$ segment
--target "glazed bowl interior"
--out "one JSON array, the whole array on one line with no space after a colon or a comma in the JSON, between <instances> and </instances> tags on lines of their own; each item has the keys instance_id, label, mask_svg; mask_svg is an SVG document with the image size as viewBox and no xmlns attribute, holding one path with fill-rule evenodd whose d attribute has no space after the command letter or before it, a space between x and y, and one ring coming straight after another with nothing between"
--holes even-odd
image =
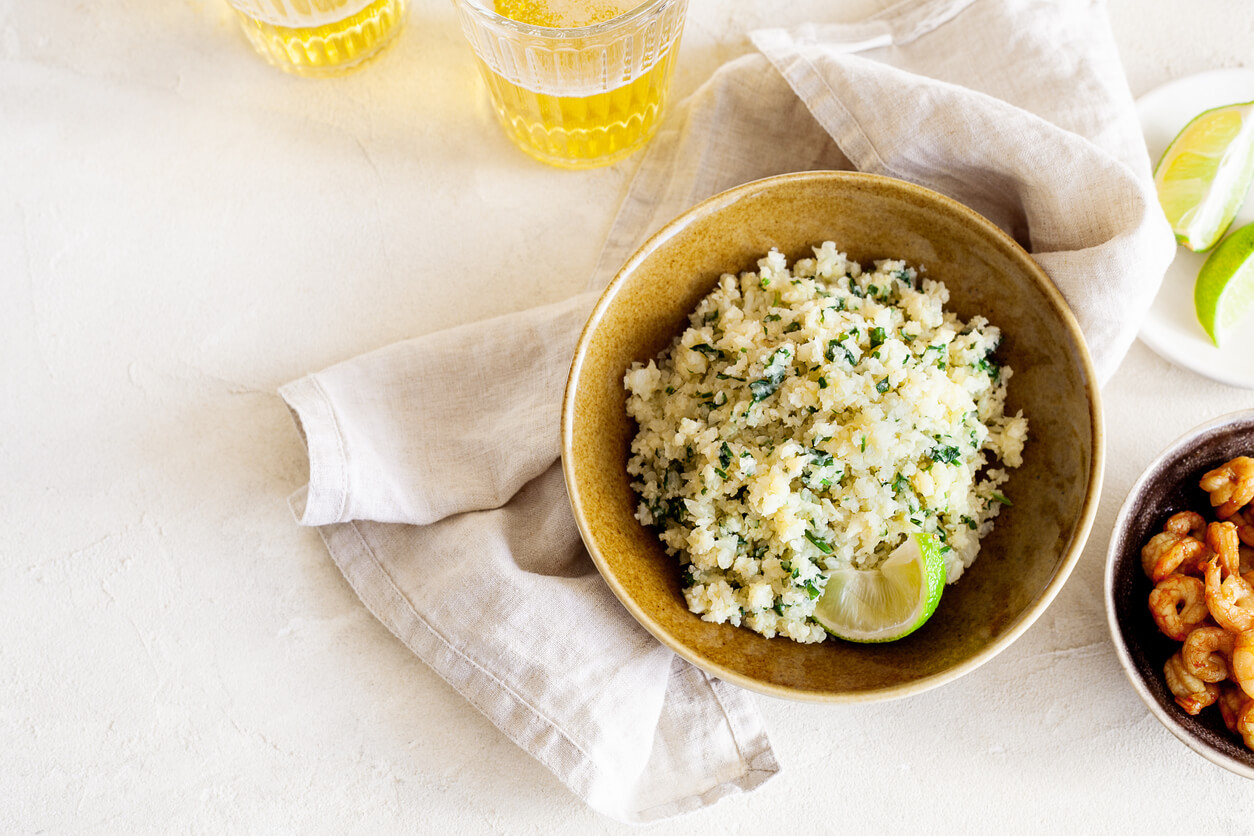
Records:
<instances>
[{"instance_id":1,"label":"glazed bowl interior","mask_svg":"<svg viewBox=\"0 0 1254 836\"><path fill-rule=\"evenodd\" d=\"M1116 651L1134 688L1157 718L1185 744L1216 764L1254 779L1254 753L1225 727L1218 709L1211 707L1192 717L1179 708L1164 683L1163 664L1181 645L1161 633L1150 616L1147 599L1154 586L1143 572L1140 550L1153 535L1161 531L1167 518L1179 511L1196 510L1208 520L1215 519L1206 493L1197 485L1203 474L1239 455L1254 456L1254 409L1221 417L1193 429L1172 444L1150 464L1130 490L1117 517L1108 548L1105 585L1108 620Z\"/></svg>"},{"instance_id":2,"label":"glazed bowl interior","mask_svg":"<svg viewBox=\"0 0 1254 836\"><path fill-rule=\"evenodd\" d=\"M921 187L880 176L845 172L813 172L759 180L709 199L664 228L628 261L603 295L580 338L568 383L562 421L563 466L575 514L592 557L614 593L645 628L681 656L720 678L772 696L813 701L842 702L902 696L951 680L992 657L1026 629L1052 599L1077 560L1093 518L1103 462L1099 397L1083 338L1059 293L1031 258L995 226L966 207ZM938 610L923 628L894 644L862 645L830 640L810 646L705 621L688 611L681 593L679 563L635 517L636 499L625 467L635 426L626 414L623 375L632 363L655 357L686 327L688 315L724 272L752 271L763 254L776 247L792 261L828 239L858 262L899 257L947 285L951 298L946 307L965 319L981 313L1004 332L999 357L1013 367L1006 412L1023 411L1031 425L1023 462L1005 486L1015 505L1003 510L973 566L943 594Z\"/></svg>"}]
</instances>

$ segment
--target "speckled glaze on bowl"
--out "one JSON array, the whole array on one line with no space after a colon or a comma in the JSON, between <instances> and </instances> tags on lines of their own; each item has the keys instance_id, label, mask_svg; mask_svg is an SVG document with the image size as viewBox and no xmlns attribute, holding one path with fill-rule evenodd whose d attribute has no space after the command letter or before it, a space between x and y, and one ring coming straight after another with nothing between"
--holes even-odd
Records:
<instances>
[{"instance_id":1,"label":"speckled glaze on bowl","mask_svg":"<svg viewBox=\"0 0 1254 836\"><path fill-rule=\"evenodd\" d=\"M1224 727L1218 708L1211 707L1192 717L1179 708L1165 685L1162 666L1180 645L1160 633L1150 615L1147 600L1153 585L1142 569L1140 550L1174 512L1193 509L1214 520L1207 494L1197 486L1203 473L1239 455L1254 455L1254 409L1223 416L1196 427L1175 441L1148 466L1130 490L1118 514L1108 548L1105 582L1106 611L1115 650L1133 687L1152 712L1177 738L1203 757L1239 775L1254 779L1254 753Z\"/></svg>"},{"instance_id":2,"label":"speckled glaze on bowl","mask_svg":"<svg viewBox=\"0 0 1254 836\"><path fill-rule=\"evenodd\" d=\"M685 659L723 680L775 697L820 702L868 701L909 695L955 679L993 657L1020 635L1049 604L1075 565L1091 526L1102 475L1103 451L1099 398L1087 349L1072 315L1048 278L1019 246L981 215L932 191L895 179L849 172L812 172L770 178L741 186L704 201L657 233L623 267L596 306L578 344L567 386L562 418L562 463L576 519L592 558L617 598L649 632ZM625 466L635 425L626 415L623 376L632 361L653 358L685 327L689 313L723 273L756 268L756 260L775 246L792 261L827 239L861 262L887 257L902 258L946 283L952 296L947 307L965 318L984 313L1005 335L1000 353L1014 369L1007 410L1022 409L1030 422L1030 443L1006 490L1016 505L1003 511L972 569L945 591L938 610L924 627L895 644L861 645L834 640L807 646L781 638L768 640L745 629L707 623L687 610L680 589L678 563L634 516L636 501Z\"/></svg>"}]
</instances>

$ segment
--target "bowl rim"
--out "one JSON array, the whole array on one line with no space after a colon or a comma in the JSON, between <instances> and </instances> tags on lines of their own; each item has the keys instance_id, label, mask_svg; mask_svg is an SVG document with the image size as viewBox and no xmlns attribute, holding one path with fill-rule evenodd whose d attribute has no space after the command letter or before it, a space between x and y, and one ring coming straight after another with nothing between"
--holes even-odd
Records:
<instances>
[{"instance_id":1,"label":"bowl rim","mask_svg":"<svg viewBox=\"0 0 1254 836\"><path fill-rule=\"evenodd\" d=\"M1103 581L1107 625L1118 660L1125 676L1141 700L1162 725L1190 749L1215 764L1243 777L1254 780L1254 768L1249 765L1211 747L1191 733L1178 718L1162 706L1150 691L1130 655L1117 619L1114 594L1115 566L1119 554L1117 547L1121 534L1127 527L1135 501L1143 492L1145 487L1166 463L1187 450L1192 443L1207 433L1239 421L1254 421L1254 409L1244 409L1227 413L1205 421L1180 434L1146 465L1124 497L1111 529L1107 550Z\"/></svg>"},{"instance_id":2,"label":"bowl rim","mask_svg":"<svg viewBox=\"0 0 1254 836\"><path fill-rule=\"evenodd\" d=\"M905 180L865 172L817 170L770 176L751 181L706 198L667 223L639 246L604 289L580 333L566 383L561 412L561 461L567 492L582 540L600 575L623 606L646 631L680 657L713 676L743 688L772 697L794 701L833 704L874 702L911 696L958 679L986 663L1015 642L1050 605L1078 563L1095 519L1104 475L1105 450L1104 421L1100 390L1087 342L1065 298L1043 268L1011 236L975 210L936 191ZM665 631L635 602L612 572L589 531L573 463L575 391L591 337L632 271L666 242L698 219L760 192L796 182L816 180L876 182L936 202L947 211L961 216L1020 255L1026 270L1049 300L1073 341L1084 377L1090 421L1092 450L1086 491L1075 531L1053 575L1038 596L1000 636L969 658L950 668L903 684L857 692L811 692L754 679L701 656Z\"/></svg>"}]
</instances>

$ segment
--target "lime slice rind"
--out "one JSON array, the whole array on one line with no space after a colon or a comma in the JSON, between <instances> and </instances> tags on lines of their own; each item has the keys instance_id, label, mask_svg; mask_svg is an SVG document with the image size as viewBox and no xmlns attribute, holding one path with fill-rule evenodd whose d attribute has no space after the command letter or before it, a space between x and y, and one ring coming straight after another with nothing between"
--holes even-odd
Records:
<instances>
[{"instance_id":1,"label":"lime slice rind","mask_svg":"<svg viewBox=\"0 0 1254 836\"><path fill-rule=\"evenodd\" d=\"M1232 294L1229 303L1223 306L1216 329L1218 333L1225 333L1241 322L1248 314L1254 302L1254 261L1247 261L1244 266L1238 287L1238 292Z\"/></svg>"},{"instance_id":2,"label":"lime slice rind","mask_svg":"<svg viewBox=\"0 0 1254 836\"><path fill-rule=\"evenodd\" d=\"M1222 241L1206 260L1199 272L1194 289L1194 302L1198 320L1215 346L1221 346L1227 337L1254 309L1254 223L1239 229Z\"/></svg>"},{"instance_id":3,"label":"lime slice rind","mask_svg":"<svg viewBox=\"0 0 1254 836\"><path fill-rule=\"evenodd\" d=\"M815 609L814 618L831 635L853 642L884 642L899 639L915 631L928 620L938 605L945 582L944 548L933 535L918 533L908 538L879 568L871 570L846 569L833 572Z\"/></svg>"},{"instance_id":4,"label":"lime slice rind","mask_svg":"<svg viewBox=\"0 0 1254 836\"><path fill-rule=\"evenodd\" d=\"M1231 224L1244 201L1254 175L1254 101L1213 108L1195 116L1175 137L1164 152L1155 169L1154 179L1161 205L1179 244L1198 252L1209 250L1220 239Z\"/></svg>"}]
</instances>

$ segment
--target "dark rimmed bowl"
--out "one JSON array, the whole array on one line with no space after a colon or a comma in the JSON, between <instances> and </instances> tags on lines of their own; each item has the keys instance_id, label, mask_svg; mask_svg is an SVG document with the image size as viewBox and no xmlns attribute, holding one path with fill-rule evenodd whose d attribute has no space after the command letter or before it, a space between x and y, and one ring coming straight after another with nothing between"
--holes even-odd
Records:
<instances>
[{"instance_id":1,"label":"dark rimmed bowl","mask_svg":"<svg viewBox=\"0 0 1254 836\"><path fill-rule=\"evenodd\" d=\"M562 463L574 513L589 552L613 593L646 629L677 654L721 679L774 697L819 702L869 701L910 695L963 676L1011 644L1049 605L1077 562L1093 520L1102 475L1103 443L1099 395L1087 349L1072 314L1049 278L1017 243L978 213L938 193L896 179L850 172L814 172L769 178L732 189L703 202L658 232L631 257L603 294L581 336L571 368L562 415ZM686 326L688 314L724 273L750 269L774 246L792 261L828 239L863 264L879 258L903 258L948 285L949 308L965 319L983 313L1005 336L999 354L1015 369L1006 410L1023 410L1031 425L1023 463L1006 486L1016 505L1003 511L974 565L946 591L929 623L900 641L875 646L832 641L810 646L702 620L687 610L680 588L678 561L666 554L655 534L638 523L626 464L635 426L626 414L623 375L633 361L653 358Z\"/></svg>"},{"instance_id":2,"label":"dark rimmed bowl","mask_svg":"<svg viewBox=\"0 0 1254 836\"><path fill-rule=\"evenodd\" d=\"M1173 442L1148 466L1130 490L1118 514L1109 544L1104 584L1108 622L1117 655L1130 682L1152 713L1184 744L1212 762L1242 776L1254 779L1254 753L1224 726L1219 710L1213 706L1192 717L1179 708L1164 682L1163 665L1181 645L1160 633L1148 612L1148 597L1153 585L1143 572L1140 549L1156 533L1161 532L1166 519L1178 511L1196 510L1209 520L1214 519L1207 494L1197 486L1202 474L1239 455L1254 455L1254 409L1225 415L1195 427Z\"/></svg>"}]
</instances>

